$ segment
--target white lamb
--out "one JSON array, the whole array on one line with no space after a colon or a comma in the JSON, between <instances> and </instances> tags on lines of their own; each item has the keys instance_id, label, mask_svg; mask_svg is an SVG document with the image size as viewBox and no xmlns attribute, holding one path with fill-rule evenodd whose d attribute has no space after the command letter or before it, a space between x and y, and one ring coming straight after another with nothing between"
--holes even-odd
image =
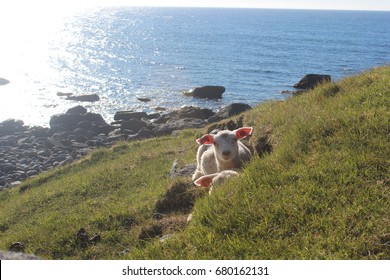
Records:
<instances>
[{"instance_id":1,"label":"white lamb","mask_svg":"<svg viewBox=\"0 0 390 280\"><path fill-rule=\"evenodd\" d=\"M209 175L205 175L197 179L194 183L196 186L210 187L209 192L209 194L211 194L214 187L220 184L230 177L234 177L239 175L239 173L235 171L231 170L225 170L218 173L211 174Z\"/></svg>"},{"instance_id":2,"label":"white lamb","mask_svg":"<svg viewBox=\"0 0 390 280\"><path fill-rule=\"evenodd\" d=\"M250 150L241 142L238 140L251 136L253 128L251 127L243 127L233 131L227 130L220 131L216 134L207 134L198 139L197 142L200 146L197 152L197 168L191 179L195 181L199 178L206 175L212 175L210 183L213 179L220 180L225 176L233 174L228 172L219 176L218 179L218 173L227 170L235 172L240 168L241 168L243 163L250 160L251 154Z\"/></svg>"}]
</instances>

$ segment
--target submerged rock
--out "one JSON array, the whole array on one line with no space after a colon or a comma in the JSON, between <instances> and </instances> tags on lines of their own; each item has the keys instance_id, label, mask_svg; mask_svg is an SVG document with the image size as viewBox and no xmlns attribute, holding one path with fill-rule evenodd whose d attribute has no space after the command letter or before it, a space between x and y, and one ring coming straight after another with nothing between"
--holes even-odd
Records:
<instances>
[{"instance_id":1,"label":"submerged rock","mask_svg":"<svg viewBox=\"0 0 390 280\"><path fill-rule=\"evenodd\" d=\"M144 97L139 97L136 99L142 102L149 102L152 100L150 98Z\"/></svg>"},{"instance_id":2,"label":"submerged rock","mask_svg":"<svg viewBox=\"0 0 390 280\"><path fill-rule=\"evenodd\" d=\"M96 94L85 94L87 95L70 96L67 97L66 100L71 100L85 102L95 102L100 100L100 97Z\"/></svg>"},{"instance_id":3,"label":"submerged rock","mask_svg":"<svg viewBox=\"0 0 390 280\"><path fill-rule=\"evenodd\" d=\"M56 95L60 97L66 96L67 97L71 96L74 94L70 92L57 92L57 94Z\"/></svg>"}]
</instances>

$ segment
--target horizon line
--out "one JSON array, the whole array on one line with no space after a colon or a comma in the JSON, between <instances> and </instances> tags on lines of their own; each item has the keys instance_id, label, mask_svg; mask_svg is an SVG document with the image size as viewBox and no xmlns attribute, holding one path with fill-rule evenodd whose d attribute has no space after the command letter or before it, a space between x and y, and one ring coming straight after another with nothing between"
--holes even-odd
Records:
<instances>
[{"instance_id":1,"label":"horizon line","mask_svg":"<svg viewBox=\"0 0 390 280\"><path fill-rule=\"evenodd\" d=\"M313 8L315 7L308 8L296 7L298 8L292 7L268 7L246 6L199 6L193 5L195 6L165 5L145 5L123 4L119 4L117 5L114 4L110 5L100 5L94 6L100 8L111 8L116 7L120 8L121 7L126 8L124 7L133 8L186 8L190 9L193 8L216 9L252 9L275 10L296 10L319 11L357 11L378 12L390 12L390 8L388 9L358 9L336 8Z\"/></svg>"}]
</instances>

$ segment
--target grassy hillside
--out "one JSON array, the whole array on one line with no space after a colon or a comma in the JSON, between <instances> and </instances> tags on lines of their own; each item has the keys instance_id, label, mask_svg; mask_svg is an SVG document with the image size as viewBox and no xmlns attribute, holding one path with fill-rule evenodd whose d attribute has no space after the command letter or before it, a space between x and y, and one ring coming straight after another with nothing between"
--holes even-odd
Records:
<instances>
[{"instance_id":1,"label":"grassy hillside","mask_svg":"<svg viewBox=\"0 0 390 280\"><path fill-rule=\"evenodd\" d=\"M0 249L6 250L15 242L23 242L26 253L34 253L47 259L390 259L390 176L389 172L390 138L390 67L381 67L341 81L322 85L307 93L284 101L264 103L241 116L219 124L232 126L241 124L254 127L254 135L249 143L260 153L242 170L241 175L216 188L211 197L204 190L193 187L187 178L172 178L167 175L175 159L179 159L179 166L194 162L197 145L194 140L207 130L188 130L174 136L129 143L121 143L112 148L97 151L82 161L41 175L24 183L21 187L0 192ZM192 210L193 219L187 226L186 217ZM162 243L159 236L169 236Z\"/></svg>"}]
</instances>

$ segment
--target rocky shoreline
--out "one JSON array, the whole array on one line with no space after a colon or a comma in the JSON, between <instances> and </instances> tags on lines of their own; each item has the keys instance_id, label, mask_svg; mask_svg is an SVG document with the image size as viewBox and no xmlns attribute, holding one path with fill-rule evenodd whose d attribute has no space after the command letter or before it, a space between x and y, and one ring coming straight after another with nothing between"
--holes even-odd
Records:
<instances>
[{"instance_id":1,"label":"rocky shoreline","mask_svg":"<svg viewBox=\"0 0 390 280\"><path fill-rule=\"evenodd\" d=\"M251 108L248 104L235 103L222 108L218 113L208 109L190 106L163 114L159 113L149 114L142 112L125 111L117 112L114 117L115 122L108 124L100 114L89 112L82 106L73 107L63 114L52 116L49 123L50 128L37 126L33 127L25 126L23 121L19 120L9 119L0 123L0 190L20 185L23 180L34 177L57 166L63 166L81 158L93 150L100 147L108 147L121 140L130 141L168 135L175 131L190 128L199 128L243 112Z\"/></svg>"},{"instance_id":2,"label":"rocky shoreline","mask_svg":"<svg viewBox=\"0 0 390 280\"><path fill-rule=\"evenodd\" d=\"M119 141L130 141L168 135L176 131L189 128L201 128L207 125L241 113L251 108L248 104L234 103L214 112L209 109L202 109L198 107L189 106L166 113L156 113L148 114L144 112L120 111L115 114L113 123L108 124L100 114L89 112L85 107L77 106L70 109L65 113L52 116L49 123L50 127L31 127L25 126L23 121L10 119L0 123L0 190L20 185L23 180L34 177L40 173L51 169L57 166L62 166L79 159L93 150L100 147L108 147ZM308 74L293 86L298 92L288 92L296 95L313 88L320 83L331 82L331 76L319 74ZM220 99L225 90L223 86L205 86L186 91L184 95L200 98ZM94 102L99 100L99 96L92 94L75 96L71 93L56 93L60 96L64 96L72 100L87 102ZM0 77L0 84L4 85L10 82ZM139 99L144 102L151 101L148 99Z\"/></svg>"}]
</instances>

